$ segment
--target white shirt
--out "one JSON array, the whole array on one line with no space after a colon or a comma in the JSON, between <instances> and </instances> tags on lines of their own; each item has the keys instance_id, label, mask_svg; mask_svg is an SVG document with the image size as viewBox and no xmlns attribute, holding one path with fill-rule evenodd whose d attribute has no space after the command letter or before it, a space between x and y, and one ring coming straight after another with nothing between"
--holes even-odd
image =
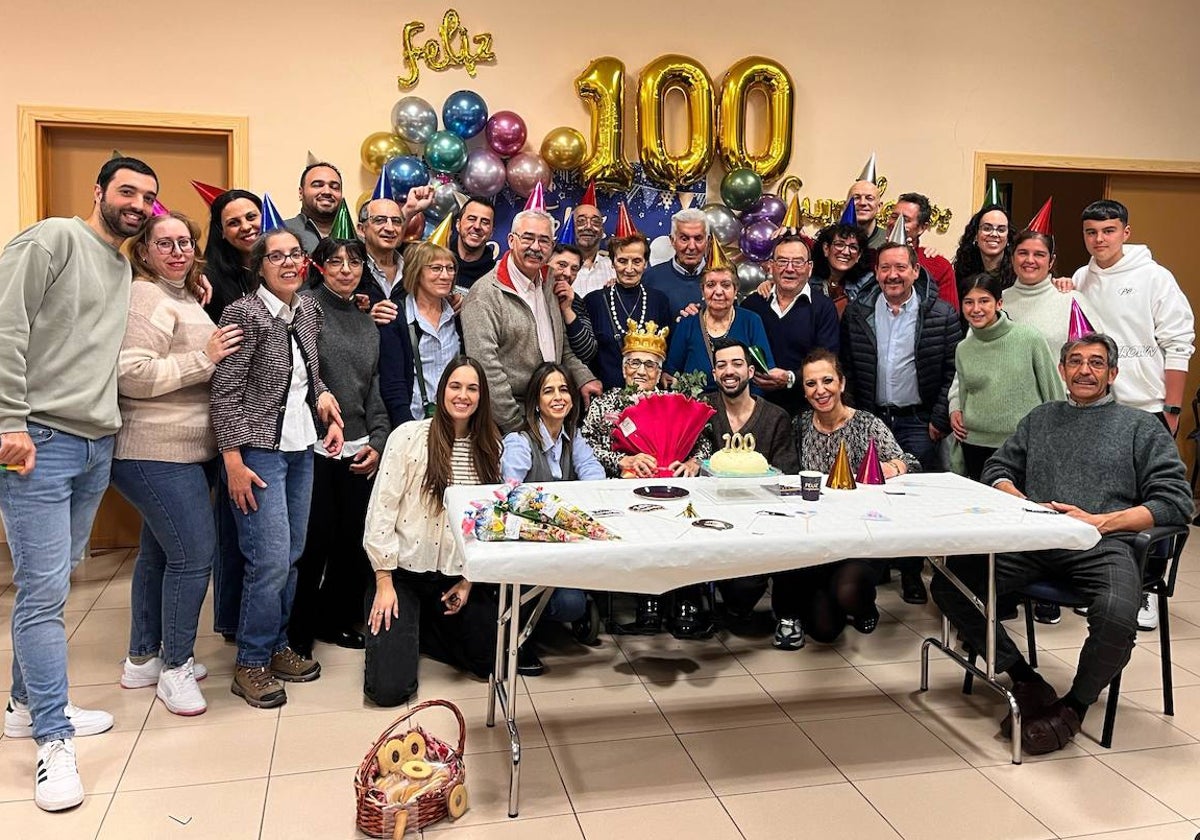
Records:
<instances>
[{"instance_id":1,"label":"white shirt","mask_svg":"<svg viewBox=\"0 0 1200 840\"><path fill-rule=\"evenodd\" d=\"M297 340L289 329L292 359L291 372L278 450L285 452L303 451L316 443L318 438L311 412L306 400L309 388L309 379L306 365ZM260 284L257 294L267 307L272 316L283 321L290 326L294 317L294 309L281 301L269 291L265 284Z\"/></svg>"},{"instance_id":2,"label":"white shirt","mask_svg":"<svg viewBox=\"0 0 1200 840\"><path fill-rule=\"evenodd\" d=\"M367 269L379 288L383 291L385 299L390 299L393 290L397 284L401 282L403 273L403 256L397 251L395 256L396 262L395 280L389 281L385 272L368 252Z\"/></svg>"},{"instance_id":3,"label":"white shirt","mask_svg":"<svg viewBox=\"0 0 1200 840\"><path fill-rule=\"evenodd\" d=\"M553 323L551 319L541 281L535 282L521 274L510 254L508 261L509 275L515 290L531 309L534 317L539 347L544 361L557 361Z\"/></svg>"},{"instance_id":4,"label":"white shirt","mask_svg":"<svg viewBox=\"0 0 1200 840\"><path fill-rule=\"evenodd\" d=\"M607 287L616 277L615 268L611 260L606 254L598 252L591 266L582 265L573 284L574 293L582 299L590 292Z\"/></svg>"},{"instance_id":5,"label":"white shirt","mask_svg":"<svg viewBox=\"0 0 1200 840\"><path fill-rule=\"evenodd\" d=\"M806 298L811 304L811 295L807 281L806 281L797 294L792 298L787 307L783 308L779 306L777 293L772 292L770 304L771 309L782 319L800 298Z\"/></svg>"}]
</instances>

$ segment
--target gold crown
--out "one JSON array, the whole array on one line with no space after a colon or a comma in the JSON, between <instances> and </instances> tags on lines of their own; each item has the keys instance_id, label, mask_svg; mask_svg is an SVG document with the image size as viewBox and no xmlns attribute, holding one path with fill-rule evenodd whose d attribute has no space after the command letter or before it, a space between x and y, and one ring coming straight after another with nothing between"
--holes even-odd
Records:
<instances>
[{"instance_id":1,"label":"gold crown","mask_svg":"<svg viewBox=\"0 0 1200 840\"><path fill-rule=\"evenodd\" d=\"M623 354L628 354L634 352L644 352L653 354L665 360L667 353L667 337L670 331L668 327L659 328L655 321L647 321L643 330L639 329L636 321L629 319L623 345Z\"/></svg>"}]
</instances>

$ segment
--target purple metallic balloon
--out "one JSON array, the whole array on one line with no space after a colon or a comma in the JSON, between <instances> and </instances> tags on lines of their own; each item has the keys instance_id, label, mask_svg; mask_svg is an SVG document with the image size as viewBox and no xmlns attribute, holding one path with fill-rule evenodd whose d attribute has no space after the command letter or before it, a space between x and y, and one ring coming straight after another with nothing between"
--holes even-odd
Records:
<instances>
[{"instance_id":1,"label":"purple metallic balloon","mask_svg":"<svg viewBox=\"0 0 1200 840\"><path fill-rule=\"evenodd\" d=\"M520 152L527 140L527 132L524 120L514 112L505 110L496 112L488 119L485 128L485 136L489 147L502 157L510 157Z\"/></svg>"},{"instance_id":2,"label":"purple metallic balloon","mask_svg":"<svg viewBox=\"0 0 1200 840\"><path fill-rule=\"evenodd\" d=\"M483 148L470 151L466 164L457 176L467 194L487 198L493 197L504 187L506 179L506 170L504 162L498 155L489 149Z\"/></svg>"},{"instance_id":3,"label":"purple metallic balloon","mask_svg":"<svg viewBox=\"0 0 1200 840\"><path fill-rule=\"evenodd\" d=\"M761 219L744 226L739 242L742 253L746 258L756 263L760 263L770 258L774 242L772 236L775 231L779 226L767 219Z\"/></svg>"},{"instance_id":4,"label":"purple metallic balloon","mask_svg":"<svg viewBox=\"0 0 1200 840\"><path fill-rule=\"evenodd\" d=\"M509 187L522 198L527 197L533 190L536 183L540 181L545 189L550 189L552 173L548 164L538 154L527 152L514 155L507 163L507 174Z\"/></svg>"},{"instance_id":5,"label":"purple metallic balloon","mask_svg":"<svg viewBox=\"0 0 1200 840\"><path fill-rule=\"evenodd\" d=\"M781 225L787 210L786 204L780 198L773 194L764 194L743 213L742 219L743 225L766 219L772 221L776 226Z\"/></svg>"}]
</instances>

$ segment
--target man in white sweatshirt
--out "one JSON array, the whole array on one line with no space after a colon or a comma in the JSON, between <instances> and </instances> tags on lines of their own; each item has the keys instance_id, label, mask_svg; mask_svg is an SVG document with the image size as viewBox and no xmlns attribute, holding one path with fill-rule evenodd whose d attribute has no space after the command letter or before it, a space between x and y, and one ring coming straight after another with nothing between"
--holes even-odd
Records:
<instances>
[{"instance_id":1,"label":"man in white sweatshirt","mask_svg":"<svg viewBox=\"0 0 1200 840\"><path fill-rule=\"evenodd\" d=\"M1092 259L1075 272L1072 280L1096 329L1111 336L1119 346L1121 375L1112 387L1117 402L1159 415L1173 435L1178 428L1189 361L1194 351L1194 318L1190 305L1171 272L1154 261L1148 246L1126 244L1130 234L1127 207L1115 200L1097 200L1086 207L1082 215L1084 243Z\"/></svg>"}]
</instances>

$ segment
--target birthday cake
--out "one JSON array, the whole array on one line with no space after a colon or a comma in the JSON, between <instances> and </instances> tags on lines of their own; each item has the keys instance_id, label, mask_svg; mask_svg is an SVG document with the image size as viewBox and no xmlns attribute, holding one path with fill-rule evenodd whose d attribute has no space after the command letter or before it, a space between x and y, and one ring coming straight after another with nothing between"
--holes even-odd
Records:
<instances>
[{"instance_id":1,"label":"birthday cake","mask_svg":"<svg viewBox=\"0 0 1200 840\"><path fill-rule=\"evenodd\" d=\"M737 476L759 476L770 472L770 466L765 457L755 450L756 442L753 434L736 433L723 435L725 446L710 457L709 467L712 472L720 475Z\"/></svg>"}]
</instances>

